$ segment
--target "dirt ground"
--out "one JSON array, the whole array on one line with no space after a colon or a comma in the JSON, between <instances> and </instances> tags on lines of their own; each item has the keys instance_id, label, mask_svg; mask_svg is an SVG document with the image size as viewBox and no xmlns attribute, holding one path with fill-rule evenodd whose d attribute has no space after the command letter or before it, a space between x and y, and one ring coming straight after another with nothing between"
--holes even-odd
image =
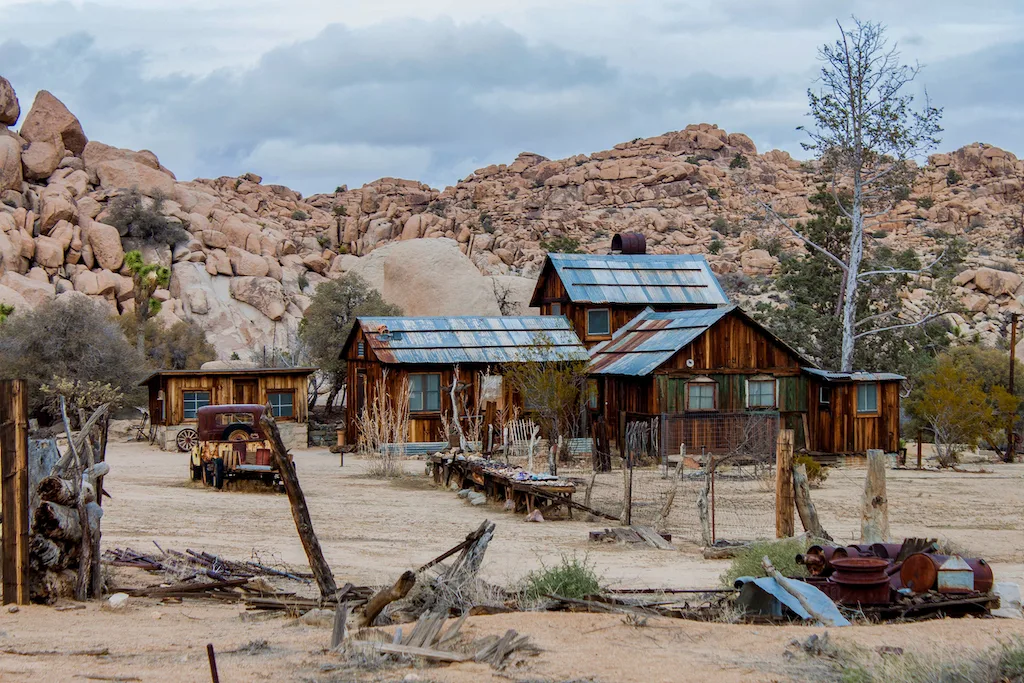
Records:
<instances>
[{"instance_id":1,"label":"dirt ground","mask_svg":"<svg viewBox=\"0 0 1024 683\"><path fill-rule=\"evenodd\" d=\"M23 607L16 613L0 612L0 680L88 680L209 681L205 643L216 644L222 680L562 681L580 679L608 682L691 680L755 681L824 679L829 673L821 661L785 655L789 642L823 631L819 627L709 624L652 618L646 627L632 626L616 615L530 613L471 618L470 635L503 634L509 627L529 636L543 651L514 670L498 674L477 664L354 672L336 654L325 652L331 634L328 628L289 625L287 617L242 618L242 608L189 601L176 605L134 598L124 612L109 612L92 603L84 610L59 612L48 606ZM338 457L320 448L296 452L296 466L326 558L340 581L388 584L405 569L420 565L456 543L487 517L498 524L483 569L485 579L510 585L532 569L558 561L562 553L586 554L608 585L623 587L714 587L728 563L703 560L696 545L681 537L674 552L587 543L587 532L608 523L557 520L533 525L495 505L474 507L428 483L421 460L406 462L407 478L392 482L367 478L365 461L348 457L342 469ZM164 548L204 550L234 559L256 558L265 563L306 564L284 495L255 491L215 491L187 481L187 457L136 444L111 444L103 529L103 546L155 551L154 540ZM992 563L997 581L1024 582L1024 498L1020 495L1024 465L970 465L983 473L947 473L889 470L890 516L893 536L938 536L980 553ZM833 640L871 652L880 645L903 647L909 652L954 652L985 648L1024 634L1024 621L947 619L921 623L832 629ZM824 525L841 541L854 539L864 470L838 468L813 495ZM147 577L116 572L113 582L143 581ZM254 641L266 641L266 646L231 653ZM95 648L109 649L103 657L84 653Z\"/></svg>"}]
</instances>

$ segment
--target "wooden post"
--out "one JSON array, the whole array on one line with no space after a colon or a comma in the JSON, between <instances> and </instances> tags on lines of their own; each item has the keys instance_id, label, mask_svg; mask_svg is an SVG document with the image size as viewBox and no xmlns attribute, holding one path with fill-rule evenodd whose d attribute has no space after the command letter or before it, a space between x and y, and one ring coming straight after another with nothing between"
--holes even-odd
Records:
<instances>
[{"instance_id":1,"label":"wooden post","mask_svg":"<svg viewBox=\"0 0 1024 683\"><path fill-rule=\"evenodd\" d=\"M1011 329L1010 344L1010 358L1008 391L1012 397L1015 393L1015 375L1016 353L1017 336L1018 314L1012 312L1010 325ZM1017 418L1017 412L1015 409L1010 415L1007 427L1007 448L1005 457L1005 461L1009 463L1013 463L1015 459L1015 451L1016 447L1015 434L1015 429Z\"/></svg>"},{"instance_id":2,"label":"wooden post","mask_svg":"<svg viewBox=\"0 0 1024 683\"><path fill-rule=\"evenodd\" d=\"M261 424L270 444L273 461L278 470L287 494L296 528L320 591L323 603L336 602L337 587L332 573L323 553L313 528L307 505L293 464L283 444L280 432L272 415L271 408L267 405L261 419Z\"/></svg>"},{"instance_id":3,"label":"wooden post","mask_svg":"<svg viewBox=\"0 0 1024 683\"><path fill-rule=\"evenodd\" d=\"M800 464L793 467L793 479L796 507L804 529L811 537L830 541L834 540L822 527L810 495L810 488L806 473L806 465Z\"/></svg>"},{"instance_id":4,"label":"wooden post","mask_svg":"<svg viewBox=\"0 0 1024 683\"><path fill-rule=\"evenodd\" d=\"M793 450L794 446L794 434L792 429L781 429L778 436L777 447L776 474L776 534L779 539L793 536L795 531L794 508Z\"/></svg>"},{"instance_id":5,"label":"wooden post","mask_svg":"<svg viewBox=\"0 0 1024 683\"><path fill-rule=\"evenodd\" d=\"M885 454L882 450L872 449L867 451L868 466L862 503L861 535L860 544L882 543L888 541L890 534L886 490Z\"/></svg>"},{"instance_id":6,"label":"wooden post","mask_svg":"<svg viewBox=\"0 0 1024 683\"><path fill-rule=\"evenodd\" d=\"M920 470L922 469L922 464L923 446L922 441L923 437L923 433L920 429L917 436L917 469Z\"/></svg>"},{"instance_id":7,"label":"wooden post","mask_svg":"<svg viewBox=\"0 0 1024 683\"><path fill-rule=\"evenodd\" d=\"M29 604L29 515L27 390L25 380L9 380L0 382L0 472L2 483L2 526L3 536L2 547L3 603Z\"/></svg>"}]
</instances>

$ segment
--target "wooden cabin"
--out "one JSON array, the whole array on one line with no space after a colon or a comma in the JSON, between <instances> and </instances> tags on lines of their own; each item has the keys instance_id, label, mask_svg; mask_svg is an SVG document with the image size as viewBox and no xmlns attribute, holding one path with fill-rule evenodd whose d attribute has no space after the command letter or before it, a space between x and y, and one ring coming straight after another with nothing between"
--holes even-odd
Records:
<instances>
[{"instance_id":1,"label":"wooden cabin","mask_svg":"<svg viewBox=\"0 0 1024 683\"><path fill-rule=\"evenodd\" d=\"M647 308L659 311L710 309L730 304L728 298L703 255L649 255L645 253L629 253L601 255L552 253L546 256L530 305L539 308L541 314L552 316L564 315L588 348L610 339L614 333Z\"/></svg>"},{"instance_id":2,"label":"wooden cabin","mask_svg":"<svg viewBox=\"0 0 1024 683\"><path fill-rule=\"evenodd\" d=\"M230 362L215 362L200 370L166 370L153 373L140 384L148 388L150 416L162 448L181 446L177 437L182 430L196 430L196 411L204 405L249 404L270 405L287 447L306 447L307 430L308 380L316 368L261 368L239 367Z\"/></svg>"},{"instance_id":3,"label":"wooden cabin","mask_svg":"<svg viewBox=\"0 0 1024 683\"><path fill-rule=\"evenodd\" d=\"M442 430L442 415L446 421L451 415L451 387L455 379L464 408L460 408L460 416L479 416L487 397L496 402L498 410L515 405L522 410L523 402L502 379L502 367L508 363L588 361L588 354L563 317L522 316L518 317L360 317L341 351L347 367L346 439L349 444L356 444L359 438L358 421L364 409L383 391L393 398L402 395L401 388L408 381L410 420L408 441L414 443L435 443L449 440Z\"/></svg>"},{"instance_id":4,"label":"wooden cabin","mask_svg":"<svg viewBox=\"0 0 1024 683\"><path fill-rule=\"evenodd\" d=\"M736 446L737 439L752 438L748 430L788 428L795 431L795 448L813 454L853 454L876 448L895 453L899 445L900 375L826 372L818 368L734 305L715 309L666 312L647 309L605 342L591 350L590 372L596 416L602 416L614 438L629 415L668 415L663 432L663 451L674 454L683 443L690 452L705 450L720 453Z\"/></svg>"}]
</instances>

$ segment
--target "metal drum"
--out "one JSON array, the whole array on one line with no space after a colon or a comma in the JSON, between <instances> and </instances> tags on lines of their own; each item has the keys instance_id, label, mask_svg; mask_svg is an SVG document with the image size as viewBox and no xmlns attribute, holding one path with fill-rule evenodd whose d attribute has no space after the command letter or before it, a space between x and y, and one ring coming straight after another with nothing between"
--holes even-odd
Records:
<instances>
[{"instance_id":1,"label":"metal drum","mask_svg":"<svg viewBox=\"0 0 1024 683\"><path fill-rule=\"evenodd\" d=\"M835 585L835 591L838 601L844 604L886 604L890 602L890 590L889 577L886 572L890 565L887 560L874 557L846 557L831 560L834 571L829 581Z\"/></svg>"},{"instance_id":2,"label":"metal drum","mask_svg":"<svg viewBox=\"0 0 1024 683\"><path fill-rule=\"evenodd\" d=\"M612 239L611 248L612 253L633 254L646 254L646 239L643 234L632 232L615 234Z\"/></svg>"}]
</instances>

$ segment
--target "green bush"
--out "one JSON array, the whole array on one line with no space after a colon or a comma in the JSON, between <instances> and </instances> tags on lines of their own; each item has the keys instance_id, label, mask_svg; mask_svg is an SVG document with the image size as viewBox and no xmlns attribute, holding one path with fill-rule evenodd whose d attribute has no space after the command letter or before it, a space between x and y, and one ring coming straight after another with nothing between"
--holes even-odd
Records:
<instances>
[{"instance_id":1,"label":"green bush","mask_svg":"<svg viewBox=\"0 0 1024 683\"><path fill-rule=\"evenodd\" d=\"M547 252L556 253L580 253L580 245L577 239L564 236L554 236L541 241L539 246Z\"/></svg>"},{"instance_id":2,"label":"green bush","mask_svg":"<svg viewBox=\"0 0 1024 683\"><path fill-rule=\"evenodd\" d=\"M480 225L483 231L489 234L493 234L495 230L492 217L490 215L488 211L482 211L479 215L479 219Z\"/></svg>"},{"instance_id":3,"label":"green bush","mask_svg":"<svg viewBox=\"0 0 1024 683\"><path fill-rule=\"evenodd\" d=\"M889 233L886 230L880 229L873 232L872 234L873 238L882 239L887 238Z\"/></svg>"},{"instance_id":4,"label":"green bush","mask_svg":"<svg viewBox=\"0 0 1024 683\"><path fill-rule=\"evenodd\" d=\"M309 219L309 215L305 211L301 210L296 210L292 212L291 216L292 220L305 221Z\"/></svg>"},{"instance_id":5,"label":"green bush","mask_svg":"<svg viewBox=\"0 0 1024 683\"><path fill-rule=\"evenodd\" d=\"M326 234L322 233L316 236L316 240L321 249L328 249L330 245L330 237Z\"/></svg>"},{"instance_id":6,"label":"green bush","mask_svg":"<svg viewBox=\"0 0 1024 683\"><path fill-rule=\"evenodd\" d=\"M931 197L924 197L916 200L917 207L926 210L932 208L934 205L934 199Z\"/></svg>"},{"instance_id":7,"label":"green bush","mask_svg":"<svg viewBox=\"0 0 1024 683\"><path fill-rule=\"evenodd\" d=\"M762 577L766 575L762 565L762 558L767 556L775 567L783 576L798 577L806 576L806 568L795 561L796 555L806 552L808 544L804 538L790 538L776 541L755 541L741 551L733 560L729 568L721 577L723 585L731 587L737 578L744 576Z\"/></svg>"},{"instance_id":8,"label":"green bush","mask_svg":"<svg viewBox=\"0 0 1024 683\"><path fill-rule=\"evenodd\" d=\"M105 222L117 228L120 235L130 246L146 244L155 245L174 245L189 240L189 234L178 224L170 221L162 212L165 197L160 192L154 192L150 202L136 188L132 188L111 201Z\"/></svg>"},{"instance_id":9,"label":"green bush","mask_svg":"<svg viewBox=\"0 0 1024 683\"><path fill-rule=\"evenodd\" d=\"M10 315L15 311L15 307L12 305L0 303L0 323L5 322Z\"/></svg>"},{"instance_id":10,"label":"green bush","mask_svg":"<svg viewBox=\"0 0 1024 683\"><path fill-rule=\"evenodd\" d=\"M711 188L707 190L708 196L712 199L716 200L720 199L720 191L716 188Z\"/></svg>"},{"instance_id":11,"label":"green bush","mask_svg":"<svg viewBox=\"0 0 1024 683\"><path fill-rule=\"evenodd\" d=\"M822 465L809 455L805 454L799 454L794 461L794 465L804 465L806 470L808 482L811 486L816 486L820 485L826 481L829 473L828 468Z\"/></svg>"},{"instance_id":12,"label":"green bush","mask_svg":"<svg viewBox=\"0 0 1024 683\"><path fill-rule=\"evenodd\" d=\"M347 208L343 205L338 204L334 206L332 210L333 214L340 217L347 216Z\"/></svg>"},{"instance_id":13,"label":"green bush","mask_svg":"<svg viewBox=\"0 0 1024 683\"><path fill-rule=\"evenodd\" d=\"M721 250L724 246L724 241L717 239L713 239L710 243L708 247L708 253L715 255L719 254Z\"/></svg>"},{"instance_id":14,"label":"green bush","mask_svg":"<svg viewBox=\"0 0 1024 683\"><path fill-rule=\"evenodd\" d=\"M782 240L776 236L771 236L764 238L756 238L753 242L751 246L752 249L761 249L776 257L780 256L782 252L783 244Z\"/></svg>"},{"instance_id":15,"label":"green bush","mask_svg":"<svg viewBox=\"0 0 1024 683\"><path fill-rule=\"evenodd\" d=\"M946 177L947 185L956 185L962 181L962 176L955 169L950 169L947 173Z\"/></svg>"},{"instance_id":16,"label":"green bush","mask_svg":"<svg viewBox=\"0 0 1024 683\"><path fill-rule=\"evenodd\" d=\"M581 559L574 553L570 555L562 555L559 564L549 567L542 564L542 569L529 572L523 579L523 594L529 600L537 600L551 594L566 598L579 599L599 593L601 589L601 578L586 556Z\"/></svg>"},{"instance_id":17,"label":"green bush","mask_svg":"<svg viewBox=\"0 0 1024 683\"><path fill-rule=\"evenodd\" d=\"M749 161L746 156L738 152L732 159L729 165L730 169L745 169L749 168Z\"/></svg>"}]
</instances>

